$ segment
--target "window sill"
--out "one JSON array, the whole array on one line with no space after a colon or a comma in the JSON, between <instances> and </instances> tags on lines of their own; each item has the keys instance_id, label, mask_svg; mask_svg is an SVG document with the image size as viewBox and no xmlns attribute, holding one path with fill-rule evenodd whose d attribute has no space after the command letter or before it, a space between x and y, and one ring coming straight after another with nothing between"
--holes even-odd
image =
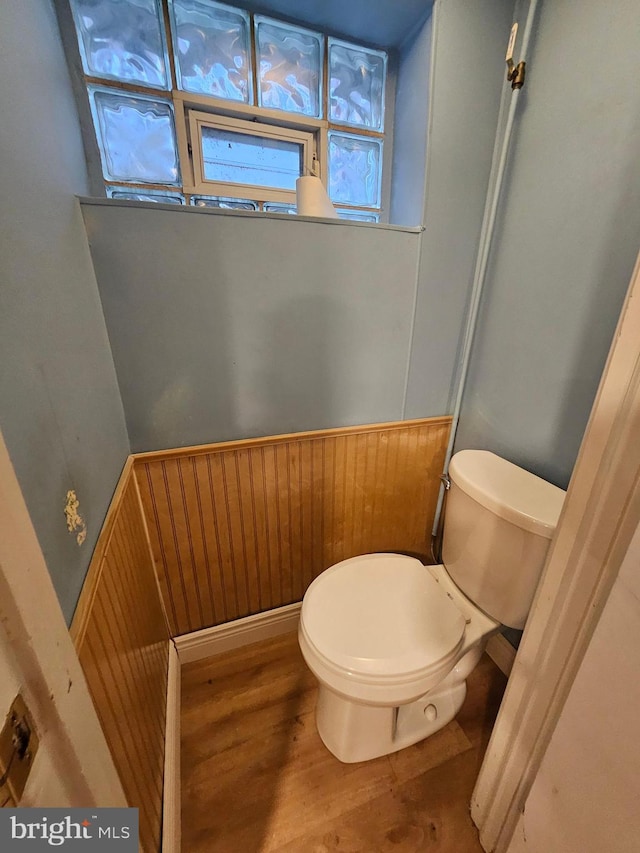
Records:
<instances>
[{"instance_id":1,"label":"window sill","mask_svg":"<svg viewBox=\"0 0 640 853\"><path fill-rule=\"evenodd\" d=\"M384 223L373 223L334 218L325 218L293 215L285 213L275 213L260 211L238 210L199 207L188 205L176 205L132 200L112 199L93 197L78 197L81 205L111 206L125 208L140 208L153 210L166 211L177 214L251 218L285 221L292 223L299 223L304 222L342 227L373 228L379 230L384 230L417 233L424 231L424 226L403 226Z\"/></svg>"}]
</instances>

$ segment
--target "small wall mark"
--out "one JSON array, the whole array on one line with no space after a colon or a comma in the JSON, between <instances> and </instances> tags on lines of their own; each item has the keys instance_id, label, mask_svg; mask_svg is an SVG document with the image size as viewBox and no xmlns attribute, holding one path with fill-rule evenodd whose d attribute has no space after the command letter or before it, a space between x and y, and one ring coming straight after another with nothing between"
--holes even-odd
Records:
<instances>
[{"instance_id":1,"label":"small wall mark","mask_svg":"<svg viewBox=\"0 0 640 853\"><path fill-rule=\"evenodd\" d=\"M76 538L78 546L82 545L86 538L86 525L82 517L78 512L79 502L74 490L68 490L66 498L65 513L67 528L71 534L77 531Z\"/></svg>"}]
</instances>

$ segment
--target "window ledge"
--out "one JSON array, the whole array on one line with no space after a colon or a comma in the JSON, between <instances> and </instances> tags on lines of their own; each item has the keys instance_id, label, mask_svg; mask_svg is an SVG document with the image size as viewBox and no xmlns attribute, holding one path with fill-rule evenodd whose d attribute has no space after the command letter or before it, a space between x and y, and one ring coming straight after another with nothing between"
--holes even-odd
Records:
<instances>
[{"instance_id":1,"label":"window ledge","mask_svg":"<svg viewBox=\"0 0 640 853\"><path fill-rule=\"evenodd\" d=\"M238 210L198 207L190 205L183 205L165 204L154 202L145 202L134 200L112 199L93 197L79 197L79 202L84 205L110 206L128 208L139 208L165 211L169 211L173 213L231 217L283 220L294 223L299 222L320 223L335 226L369 228L412 233L420 233L425 230L423 226L404 226L381 223L362 222L336 218L327 218L293 215L285 213L275 213L260 211Z\"/></svg>"}]
</instances>

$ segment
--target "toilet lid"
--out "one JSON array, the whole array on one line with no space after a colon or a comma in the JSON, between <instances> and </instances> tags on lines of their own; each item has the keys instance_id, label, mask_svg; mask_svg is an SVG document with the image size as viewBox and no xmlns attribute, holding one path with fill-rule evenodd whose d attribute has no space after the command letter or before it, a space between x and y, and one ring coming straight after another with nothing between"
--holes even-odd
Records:
<instances>
[{"instance_id":1,"label":"toilet lid","mask_svg":"<svg viewBox=\"0 0 640 853\"><path fill-rule=\"evenodd\" d=\"M414 558L393 554L373 554L348 559L323 572L310 586L304 598L301 617L304 631L316 650L330 662L356 675L394 677L436 669L454 655L462 644L466 619L423 564Z\"/></svg>"}]
</instances>

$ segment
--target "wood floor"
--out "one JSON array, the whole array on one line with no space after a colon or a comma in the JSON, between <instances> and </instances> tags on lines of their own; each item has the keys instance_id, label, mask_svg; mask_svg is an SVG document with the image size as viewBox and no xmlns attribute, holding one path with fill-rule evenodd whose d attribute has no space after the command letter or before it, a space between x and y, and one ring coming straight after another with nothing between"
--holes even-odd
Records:
<instances>
[{"instance_id":1,"label":"wood floor","mask_svg":"<svg viewBox=\"0 0 640 853\"><path fill-rule=\"evenodd\" d=\"M295 633L182 667L182 853L378 853L425 851L432 853L482 853L467 807L506 682L507 680L486 655L469 679L467 699L456 720L427 740L393 755L356 765L342 765L323 747L314 725L316 682L301 658Z\"/></svg>"}]
</instances>

